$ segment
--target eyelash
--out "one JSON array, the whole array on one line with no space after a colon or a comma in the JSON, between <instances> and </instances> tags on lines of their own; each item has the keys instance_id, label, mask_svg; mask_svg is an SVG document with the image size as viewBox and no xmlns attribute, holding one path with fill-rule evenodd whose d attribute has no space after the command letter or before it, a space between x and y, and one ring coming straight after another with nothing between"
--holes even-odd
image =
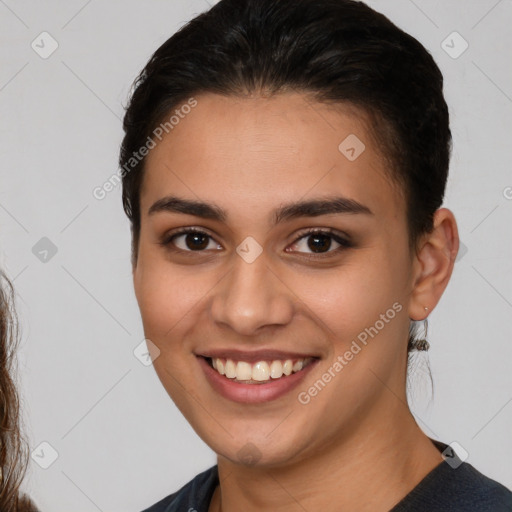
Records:
<instances>
[{"instance_id":1,"label":"eyelash","mask_svg":"<svg viewBox=\"0 0 512 512\"><path fill-rule=\"evenodd\" d=\"M306 259L322 259L338 253L353 246L352 243L338 234L333 230L329 228L325 229L320 229L314 228L301 233L292 244L293 245L304 238L315 234L325 235L331 238L335 241L340 244L340 247L323 253L299 253ZM197 253L206 252L203 250L199 251L185 250L174 247L172 243L174 239L182 235L193 233L203 234L212 239L214 238L203 230L194 227L190 227L168 233L160 243L160 245L174 252L189 253Z\"/></svg>"}]
</instances>

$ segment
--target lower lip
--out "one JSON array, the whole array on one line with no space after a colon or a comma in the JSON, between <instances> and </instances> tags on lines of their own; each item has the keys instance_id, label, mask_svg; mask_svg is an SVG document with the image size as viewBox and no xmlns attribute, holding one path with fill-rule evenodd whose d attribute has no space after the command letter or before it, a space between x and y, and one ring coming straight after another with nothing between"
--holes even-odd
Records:
<instances>
[{"instance_id":1,"label":"lower lip","mask_svg":"<svg viewBox=\"0 0 512 512\"><path fill-rule=\"evenodd\" d=\"M302 370L288 376L284 376L278 379L271 379L268 383L262 384L244 384L235 382L220 374L210 366L204 357L198 356L199 362L211 386L220 394L226 398L236 402L245 403L261 403L277 399L297 387L318 362L316 358Z\"/></svg>"}]
</instances>

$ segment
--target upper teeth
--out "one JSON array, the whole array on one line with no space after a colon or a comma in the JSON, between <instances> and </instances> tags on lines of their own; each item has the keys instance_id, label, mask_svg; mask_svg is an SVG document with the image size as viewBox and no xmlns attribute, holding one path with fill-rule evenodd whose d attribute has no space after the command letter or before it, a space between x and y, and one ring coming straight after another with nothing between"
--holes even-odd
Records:
<instances>
[{"instance_id":1,"label":"upper teeth","mask_svg":"<svg viewBox=\"0 0 512 512\"><path fill-rule=\"evenodd\" d=\"M212 358L212 365L220 374L232 379L236 379L242 381L254 380L255 381L267 381L271 378L275 379L280 378L284 375L289 375L303 369L313 358L305 358L293 361L289 359L283 361L279 360L274 360L270 362L264 361L260 361L253 364L243 361L235 361L228 359Z\"/></svg>"}]
</instances>

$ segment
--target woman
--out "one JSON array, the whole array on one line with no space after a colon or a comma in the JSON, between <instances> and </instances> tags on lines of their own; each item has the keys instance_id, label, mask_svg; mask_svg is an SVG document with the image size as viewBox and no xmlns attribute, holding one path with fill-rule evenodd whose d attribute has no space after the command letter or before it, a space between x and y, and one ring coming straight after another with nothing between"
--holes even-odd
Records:
<instances>
[{"instance_id":1,"label":"woman","mask_svg":"<svg viewBox=\"0 0 512 512\"><path fill-rule=\"evenodd\" d=\"M14 291L12 285L6 275L0 269L0 413L1 424L0 439L0 512L38 512L37 508L27 495L18 492L25 473L28 460L27 444L21 433L20 426L20 419L19 400L14 380L15 358L18 341L17 318L14 306Z\"/></svg>"},{"instance_id":2,"label":"woman","mask_svg":"<svg viewBox=\"0 0 512 512\"><path fill-rule=\"evenodd\" d=\"M442 93L443 77L424 46L364 4L347 0L223 0L181 29L158 49L138 78L124 120L125 135L120 153L124 208L131 222L134 287L154 367L165 389L197 433L217 453L217 464L150 508L146 512L196 511L309 510L337 511L512 510L512 492L475 470L453 447L429 438L417 425L406 401L407 364L412 350L428 348L428 341L414 338L415 322L425 320L439 301L450 279L459 244L455 217L442 204L447 177L451 144L448 110Z\"/></svg>"}]
</instances>

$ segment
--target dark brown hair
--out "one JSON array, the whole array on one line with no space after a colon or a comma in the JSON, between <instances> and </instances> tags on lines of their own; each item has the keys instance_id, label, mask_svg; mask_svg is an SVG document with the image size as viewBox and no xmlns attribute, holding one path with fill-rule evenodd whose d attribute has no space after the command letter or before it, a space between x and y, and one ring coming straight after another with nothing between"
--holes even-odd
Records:
<instances>
[{"instance_id":1,"label":"dark brown hair","mask_svg":"<svg viewBox=\"0 0 512 512\"><path fill-rule=\"evenodd\" d=\"M15 380L16 356L19 341L18 320L14 303L14 290L12 284L4 273L0 269L0 471L0 512L38 512L37 508L28 496L20 493L19 489L25 474L28 461L28 445L22 434L21 425L20 404Z\"/></svg>"}]
</instances>

